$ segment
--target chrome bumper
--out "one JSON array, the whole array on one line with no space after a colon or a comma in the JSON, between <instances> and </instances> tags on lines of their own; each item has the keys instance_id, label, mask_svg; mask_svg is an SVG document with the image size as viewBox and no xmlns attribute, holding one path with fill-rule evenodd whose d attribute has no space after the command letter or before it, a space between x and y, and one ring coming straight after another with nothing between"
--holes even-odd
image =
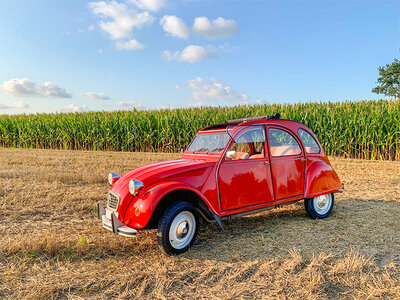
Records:
<instances>
[{"instance_id":1,"label":"chrome bumper","mask_svg":"<svg viewBox=\"0 0 400 300\"><path fill-rule=\"evenodd\" d=\"M137 231L136 229L127 226L120 222L114 212L111 213L111 220L107 219L106 216L106 212L104 208L100 202L98 202L98 217L102 222L103 227L117 234L124 236L131 237L136 237Z\"/></svg>"}]
</instances>

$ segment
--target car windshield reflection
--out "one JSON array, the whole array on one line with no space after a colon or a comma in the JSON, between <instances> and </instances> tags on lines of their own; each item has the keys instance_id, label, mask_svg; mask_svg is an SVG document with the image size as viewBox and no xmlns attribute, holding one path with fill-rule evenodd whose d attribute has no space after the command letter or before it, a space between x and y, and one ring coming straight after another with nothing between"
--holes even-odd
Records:
<instances>
[{"instance_id":1,"label":"car windshield reflection","mask_svg":"<svg viewBox=\"0 0 400 300\"><path fill-rule=\"evenodd\" d=\"M225 132L221 132L215 133L205 133L199 134L195 137L190 145L187 150L187 152L200 153L218 153L222 152L226 145L229 139L229 135Z\"/></svg>"}]
</instances>

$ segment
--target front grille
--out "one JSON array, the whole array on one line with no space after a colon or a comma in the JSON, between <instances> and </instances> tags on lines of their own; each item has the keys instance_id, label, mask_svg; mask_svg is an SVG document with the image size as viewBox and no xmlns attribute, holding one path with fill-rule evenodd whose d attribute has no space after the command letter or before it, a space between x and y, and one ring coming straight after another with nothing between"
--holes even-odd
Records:
<instances>
[{"instance_id":1,"label":"front grille","mask_svg":"<svg viewBox=\"0 0 400 300\"><path fill-rule=\"evenodd\" d=\"M108 193L107 204L107 208L109 208L111 210L116 211L118 207L120 200L120 196L117 194L111 191Z\"/></svg>"}]
</instances>

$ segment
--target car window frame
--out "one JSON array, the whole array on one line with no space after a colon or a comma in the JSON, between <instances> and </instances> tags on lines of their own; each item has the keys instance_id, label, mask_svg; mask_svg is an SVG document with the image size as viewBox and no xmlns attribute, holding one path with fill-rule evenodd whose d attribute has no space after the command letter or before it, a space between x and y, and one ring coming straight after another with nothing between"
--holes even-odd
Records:
<instances>
[{"instance_id":1,"label":"car window frame","mask_svg":"<svg viewBox=\"0 0 400 300\"><path fill-rule=\"evenodd\" d=\"M266 133L266 129L264 125L262 124L258 124L256 125L251 125L243 126L243 128L239 129L233 137L234 141L231 139L223 154L222 158L222 162L225 163L249 162L251 162L268 159L269 157L269 152ZM238 159L232 160L226 159L226 154L229 150L232 144L235 141L243 134L251 130L255 130L256 129L261 129L263 133L264 137L264 155L262 158L244 159Z\"/></svg>"},{"instance_id":2,"label":"car window frame","mask_svg":"<svg viewBox=\"0 0 400 300\"><path fill-rule=\"evenodd\" d=\"M301 140L297 135L297 134L288 128L283 126L279 126L274 124L275 125L267 125L266 131L268 143L268 151L270 159L281 159L290 158L305 157L307 154L304 148L304 146ZM268 133L269 129L276 129L284 131L291 135L299 145L301 152L298 154L287 155L281 156L273 156L271 152L270 145L270 143Z\"/></svg>"},{"instance_id":3,"label":"car window frame","mask_svg":"<svg viewBox=\"0 0 400 300\"><path fill-rule=\"evenodd\" d=\"M297 133L297 134L303 145L305 153L308 155L320 155L322 151L322 147L319 142L313 134L311 134L311 132L303 128L298 128ZM306 147L302 140L299 131L302 130L309 134L315 142L319 149L319 152L315 153L309 153L306 151Z\"/></svg>"}]
</instances>

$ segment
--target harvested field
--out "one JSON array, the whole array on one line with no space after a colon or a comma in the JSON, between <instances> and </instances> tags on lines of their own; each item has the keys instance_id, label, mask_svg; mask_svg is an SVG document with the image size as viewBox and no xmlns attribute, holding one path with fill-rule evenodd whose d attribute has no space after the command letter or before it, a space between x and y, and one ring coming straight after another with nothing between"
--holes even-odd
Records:
<instances>
[{"instance_id":1,"label":"harvested field","mask_svg":"<svg viewBox=\"0 0 400 300\"><path fill-rule=\"evenodd\" d=\"M177 257L167 257L159 252L154 231L142 231L135 240L117 236L103 229L96 218L95 207L97 201L105 201L108 189L106 178L110 169L122 174L135 167L155 161L176 158L176 154L61 151L50 150L0 149L0 218L0 298L46 299L51 298L161 298L227 298L256 299L260 298L297 299L351 299L400 298L400 162L372 161L332 158L331 162L346 185L345 193L336 194L334 213L326 220L312 220L308 218L302 205L295 204L256 215L224 222L225 232L214 224L202 228L194 246L189 252Z\"/></svg>"}]
</instances>

